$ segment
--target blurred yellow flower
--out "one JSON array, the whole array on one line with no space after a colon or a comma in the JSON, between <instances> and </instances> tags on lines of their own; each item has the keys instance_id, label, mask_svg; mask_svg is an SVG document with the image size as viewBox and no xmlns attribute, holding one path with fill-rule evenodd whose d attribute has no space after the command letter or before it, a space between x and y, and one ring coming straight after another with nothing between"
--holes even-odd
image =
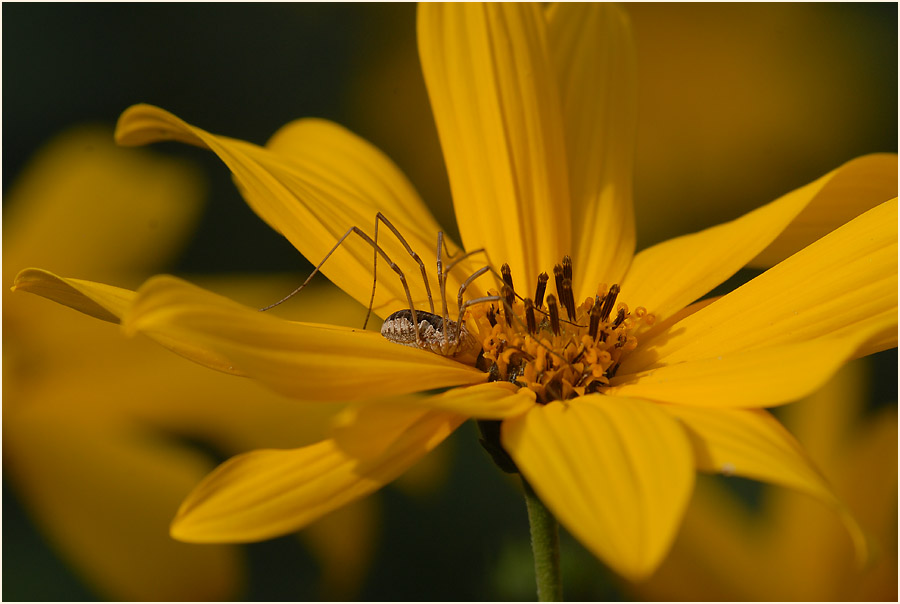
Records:
<instances>
[{"instance_id":1,"label":"blurred yellow flower","mask_svg":"<svg viewBox=\"0 0 900 604\"><path fill-rule=\"evenodd\" d=\"M862 568L854 562L852 545L832 513L814 500L786 490L765 488L757 511L749 508L718 482L703 483L698 488L686 514L684 526L668 558L649 581L630 586L631 593L645 600L750 601L897 601L897 408L885 407L867 413L862 402L870 367L858 360L841 370L828 384L812 396L784 410L784 418L874 542L875 552L873 563Z\"/></svg>"},{"instance_id":2,"label":"blurred yellow flower","mask_svg":"<svg viewBox=\"0 0 900 604\"><path fill-rule=\"evenodd\" d=\"M15 287L43 295L102 319L115 321L211 368L251 377L298 400L359 400L343 416L328 439L293 451L263 450L236 457L219 467L186 500L171 529L177 538L201 542L253 541L290 532L394 479L468 418L501 422L495 440L563 525L596 555L627 578L652 574L673 540L692 489L695 469L740 475L795 488L827 502L843 516L860 552L866 548L854 522L792 436L763 407L787 403L818 389L847 359L896 346L896 156L862 157L730 223L657 245L635 255L631 187L635 118L634 56L628 21L618 8L590 5L420 5L418 23L420 54L451 183L462 247L447 241L449 256L483 247L489 260L504 262L499 293L467 279L480 265L476 254L445 276L453 293L466 281L469 300L491 295L495 304L469 306L467 329L478 346L469 348L463 331L437 336L441 355L400 345L358 329L282 320L253 310L171 277L156 277L135 292L31 269L20 274ZM319 261L349 227L368 225L382 211L428 265L435 266L438 225L402 173L380 152L336 124L304 119L286 125L263 147L205 132L156 107L138 105L124 112L116 136L125 145L173 139L211 149L227 164L250 206L312 261ZM351 237L321 269L332 281L365 305L372 295L372 246ZM410 278L411 291L396 279L380 279L372 308L383 319L398 310L429 317L439 332L450 318L424 314L432 297ZM746 264L778 265L721 298L692 304ZM553 268L557 295L517 298L512 278L531 280ZM379 243L407 276L420 270L402 244L388 234Z\"/></svg>"},{"instance_id":3,"label":"blurred yellow flower","mask_svg":"<svg viewBox=\"0 0 900 604\"><path fill-rule=\"evenodd\" d=\"M727 221L826 171L858 152L896 150L894 138L896 65L892 65L896 35L885 25L872 32L880 14L895 22L896 10L889 5L800 3L630 3L624 7L633 26L638 69L637 107L640 118L635 153L635 208L639 250L672 237ZM386 50L364 57L361 72L351 83L352 121L403 168L444 227L452 228L454 222L440 148L415 47L415 31L397 31ZM407 18L401 7L385 11L383 27Z\"/></svg>"},{"instance_id":4,"label":"blurred yellow flower","mask_svg":"<svg viewBox=\"0 0 900 604\"><path fill-rule=\"evenodd\" d=\"M243 559L236 547L196 547L174 541L167 534L171 516L194 484L212 468L212 461L180 439L200 440L229 455L261 446L296 446L319 439L330 414L328 408L305 409L250 382L219 375L165 353L145 340L123 340L116 330L103 329L59 307L32 304L3 290L4 469L34 519L50 540L98 592L114 600L160 600L229 599L238 595L244 579ZM63 272L81 272L97 279L136 283L172 258L196 221L205 192L201 176L179 162L117 148L107 128L82 127L59 136L38 155L4 199L3 276L8 285L24 263L37 262ZM323 563L323 595L352 596L365 570L374 523L373 511L365 504L317 525L305 536ZM255 295L262 301L274 299L289 285L283 279L207 279L209 287L238 296ZM335 290L311 295L304 302L304 311L350 321L359 307ZM353 548L340 547L333 533L343 533L348 524L357 527Z\"/></svg>"}]
</instances>

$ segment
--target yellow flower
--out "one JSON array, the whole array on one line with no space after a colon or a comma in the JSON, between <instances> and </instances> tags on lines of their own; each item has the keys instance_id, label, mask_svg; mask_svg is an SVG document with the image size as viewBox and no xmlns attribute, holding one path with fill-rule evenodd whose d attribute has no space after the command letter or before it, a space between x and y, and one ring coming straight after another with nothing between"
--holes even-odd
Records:
<instances>
[{"instance_id":1,"label":"yellow flower","mask_svg":"<svg viewBox=\"0 0 900 604\"><path fill-rule=\"evenodd\" d=\"M250 381L235 380L177 358L142 339L123 340L115 330L100 329L63 308L32 304L6 290L3 294L4 336L4 474L41 531L93 590L113 600L230 599L238 595L244 583L244 561L237 547L200 547L172 540L167 531L172 515L192 487L213 467L213 461L179 439L191 438L230 454L265 446L295 446L316 441L333 410L304 409ZM137 284L173 258L199 215L205 191L201 177L188 166L144 152L130 152L114 146L108 128L80 127L58 136L43 149L13 185L4 201L4 279L9 285L24 262L37 262L66 273L86 272L91 278ZM368 562L367 535L375 529L371 506L355 506L338 517L325 519L303 535L323 564L323 594L353 596ZM212 289L267 300L287 286L280 278L204 279ZM357 304L334 291L305 298L306 312L350 320ZM349 549L333 538L355 526L358 539Z\"/></svg>"},{"instance_id":2,"label":"yellow flower","mask_svg":"<svg viewBox=\"0 0 900 604\"><path fill-rule=\"evenodd\" d=\"M592 5L425 5L418 10L420 55L449 174L462 246L448 240L444 265L462 259L446 276L448 296L468 281L464 300L493 299L467 307L466 332L442 316L443 286L435 281L430 301L417 262L382 223L378 243L406 277L409 289L381 262L373 298L373 247L352 233L321 268L328 278L383 318L404 310L433 321L441 355L355 328L289 321L252 310L172 277L154 277L136 292L33 270L23 271L16 285L143 334L209 367L259 380L276 391L304 401L354 401L325 441L296 450L262 450L231 459L204 480L184 503L171 529L178 539L201 542L253 541L289 533L393 480L469 418L487 421L485 438L499 456L505 453L567 530L618 572L632 579L646 576L656 568L672 542L692 490L695 470L735 474L794 488L826 501L844 517L861 552L866 546L851 518L795 440L763 407L787 403L818 389L847 359L896 346L897 312L896 155L862 157L734 221L635 253L631 187L635 110L634 57L627 20L618 8ZM123 113L116 136L126 146L173 139L211 149L227 164L251 208L316 263L351 226L366 229L382 211L429 268L436 265L439 227L402 173L379 151L341 127L322 120L300 120L283 127L264 147L208 133L154 107L139 104ZM694 303L747 264L776 266L724 296ZM467 280L489 261L504 277ZM554 284L531 297L541 272L554 272Z\"/></svg>"},{"instance_id":3,"label":"yellow flower","mask_svg":"<svg viewBox=\"0 0 900 604\"><path fill-rule=\"evenodd\" d=\"M632 586L632 592L647 600L659 599L713 601L897 601L897 410L893 405L867 411L863 405L868 369L864 361L857 361L845 367L816 394L784 410L784 424L791 427L873 541L875 552L873 563L862 568L854 564L852 546L833 514L814 500L783 489L764 489L757 511L751 510L715 481L698 485L682 530L669 556L649 582Z\"/></svg>"}]
</instances>

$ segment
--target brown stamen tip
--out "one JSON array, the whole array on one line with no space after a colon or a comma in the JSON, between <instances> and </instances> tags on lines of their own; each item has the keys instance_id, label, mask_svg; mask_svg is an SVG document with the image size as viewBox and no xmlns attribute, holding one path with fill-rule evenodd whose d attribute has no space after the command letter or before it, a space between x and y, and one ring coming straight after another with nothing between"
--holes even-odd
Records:
<instances>
[{"instance_id":1,"label":"brown stamen tip","mask_svg":"<svg viewBox=\"0 0 900 604\"><path fill-rule=\"evenodd\" d=\"M542 308L543 304L546 287L549 277L546 272L541 272L538 277L538 281L535 296L535 306L538 308Z\"/></svg>"},{"instance_id":2,"label":"brown stamen tip","mask_svg":"<svg viewBox=\"0 0 900 604\"><path fill-rule=\"evenodd\" d=\"M612 328L615 329L619 327L625 319L625 314L626 314L624 309L619 309L618 313L616 318L612 324Z\"/></svg>"},{"instance_id":3,"label":"brown stamen tip","mask_svg":"<svg viewBox=\"0 0 900 604\"><path fill-rule=\"evenodd\" d=\"M608 294L604 298L601 316L601 320L608 321L611 311L615 304L616 298L620 291L619 285L615 284L610 287Z\"/></svg>"},{"instance_id":4,"label":"brown stamen tip","mask_svg":"<svg viewBox=\"0 0 900 604\"><path fill-rule=\"evenodd\" d=\"M486 316L492 328L497 324L496 311L496 307L492 304L486 314Z\"/></svg>"},{"instance_id":5,"label":"brown stamen tip","mask_svg":"<svg viewBox=\"0 0 900 604\"><path fill-rule=\"evenodd\" d=\"M596 340L600 321L601 311L601 305L595 303L591 309L590 316L589 330L589 334L592 339Z\"/></svg>"},{"instance_id":6,"label":"brown stamen tip","mask_svg":"<svg viewBox=\"0 0 900 604\"><path fill-rule=\"evenodd\" d=\"M559 315L559 311L556 297L550 294L547 297L548 312L550 317L551 329L555 335L559 335L560 331Z\"/></svg>"},{"instance_id":7,"label":"brown stamen tip","mask_svg":"<svg viewBox=\"0 0 900 604\"><path fill-rule=\"evenodd\" d=\"M574 295L572 289L572 281L568 278L564 278L562 282L563 291L561 295L561 300L566 309L569 320L574 321L575 319L575 306Z\"/></svg>"},{"instance_id":8,"label":"brown stamen tip","mask_svg":"<svg viewBox=\"0 0 900 604\"><path fill-rule=\"evenodd\" d=\"M504 263L501 268L501 272L502 278L504 282L510 289L514 291L513 281L511 274L511 270L508 264Z\"/></svg>"},{"instance_id":9,"label":"brown stamen tip","mask_svg":"<svg viewBox=\"0 0 900 604\"><path fill-rule=\"evenodd\" d=\"M569 279L573 279L573 270L571 256L565 255L562 262L563 274L564 278Z\"/></svg>"},{"instance_id":10,"label":"brown stamen tip","mask_svg":"<svg viewBox=\"0 0 900 604\"><path fill-rule=\"evenodd\" d=\"M565 299L563 293L563 270L561 264L555 265L553 270L557 294L559 300L562 301Z\"/></svg>"},{"instance_id":11,"label":"brown stamen tip","mask_svg":"<svg viewBox=\"0 0 900 604\"><path fill-rule=\"evenodd\" d=\"M513 323L513 305L515 301L515 293L509 285L504 284L501 290L501 294L504 306L504 315L508 326L512 327Z\"/></svg>"},{"instance_id":12,"label":"brown stamen tip","mask_svg":"<svg viewBox=\"0 0 900 604\"><path fill-rule=\"evenodd\" d=\"M527 329L530 334L534 334L536 331L536 319L533 301L529 298L525 298L525 309Z\"/></svg>"}]
</instances>

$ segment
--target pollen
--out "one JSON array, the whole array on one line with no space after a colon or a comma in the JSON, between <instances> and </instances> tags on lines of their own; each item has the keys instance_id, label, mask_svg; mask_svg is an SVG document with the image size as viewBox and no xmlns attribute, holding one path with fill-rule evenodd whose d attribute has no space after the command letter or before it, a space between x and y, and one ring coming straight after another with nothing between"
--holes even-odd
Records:
<instances>
[{"instance_id":1,"label":"pollen","mask_svg":"<svg viewBox=\"0 0 900 604\"><path fill-rule=\"evenodd\" d=\"M534 298L521 298L512 288L512 277L507 266L502 267L503 285L500 292L488 292L498 297L498 305L478 305L470 308L467 316L471 335L482 344L478 367L490 373L490 381L507 381L534 392L538 402L545 404L555 400L565 400L601 391L608 387L623 358L638 345L636 334L655 322L655 316L641 305L632 309L621 300L619 286L600 284L596 294L576 304L572 283L572 261L567 255L554 269L556 294L545 292L549 278L546 272L538 275Z\"/></svg>"}]
</instances>

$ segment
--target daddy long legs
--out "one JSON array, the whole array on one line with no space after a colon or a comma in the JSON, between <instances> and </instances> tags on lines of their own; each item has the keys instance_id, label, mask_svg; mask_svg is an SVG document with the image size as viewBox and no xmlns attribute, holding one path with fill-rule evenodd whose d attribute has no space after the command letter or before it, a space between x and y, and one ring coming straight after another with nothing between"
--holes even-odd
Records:
<instances>
[{"instance_id":1,"label":"daddy long legs","mask_svg":"<svg viewBox=\"0 0 900 604\"><path fill-rule=\"evenodd\" d=\"M457 294L458 317L456 321L450 319L446 294L447 278L451 270L464 260L486 250L478 249L463 253L444 266L443 257L445 252L451 258L441 231L437 236L437 279L441 302L441 314L435 313L434 300L427 271L421 258L412 248L400 232L382 213L378 212L375 218L374 238L370 237L357 226L350 227L340 238L300 286L280 300L259 310L266 311L286 301L304 289L338 248L354 233L373 248L373 280L372 291L363 328L367 325L372 312L377 282L377 263L379 255L398 276L405 295L408 306L389 315L382 325L381 332L384 337L394 343L423 349L448 357L460 356L473 350L477 344L469 334L464 321L465 311L472 305L500 300L500 296L483 296L464 301L464 293L476 279L488 272L498 275L488 264L471 273L462 283ZM378 243L378 227L380 221L391 231L420 269L429 307L428 311L416 308L406 276L402 270Z\"/></svg>"}]
</instances>

